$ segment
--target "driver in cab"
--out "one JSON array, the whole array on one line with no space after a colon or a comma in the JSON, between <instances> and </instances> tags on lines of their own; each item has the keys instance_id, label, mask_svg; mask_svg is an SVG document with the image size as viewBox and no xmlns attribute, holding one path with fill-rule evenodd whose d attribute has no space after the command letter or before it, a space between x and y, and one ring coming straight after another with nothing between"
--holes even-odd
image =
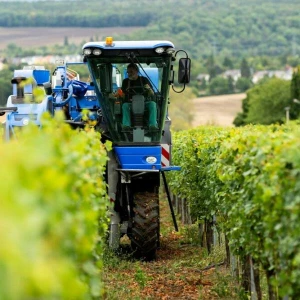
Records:
<instances>
[{"instance_id":1,"label":"driver in cab","mask_svg":"<svg viewBox=\"0 0 300 300\"><path fill-rule=\"evenodd\" d=\"M131 127L131 105L132 97L137 94L140 94L144 96L146 100L145 103L145 108L149 115L148 124L150 130L154 130L158 129L157 124L157 116L156 103L153 101L147 101L147 98L153 96L154 94L153 90L148 78L139 75L139 70L137 64L131 63L127 66L127 70L128 78L123 79L121 90L117 92L119 96L123 99L122 112L122 125L123 129L127 129Z\"/></svg>"}]
</instances>

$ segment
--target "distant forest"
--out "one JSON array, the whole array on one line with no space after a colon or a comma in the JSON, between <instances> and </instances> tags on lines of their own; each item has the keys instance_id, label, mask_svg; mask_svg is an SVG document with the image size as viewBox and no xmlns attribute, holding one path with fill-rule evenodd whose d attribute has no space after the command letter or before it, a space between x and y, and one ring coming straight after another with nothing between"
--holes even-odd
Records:
<instances>
[{"instance_id":1,"label":"distant forest","mask_svg":"<svg viewBox=\"0 0 300 300\"><path fill-rule=\"evenodd\" d=\"M2 1L0 3L0 27L9 27L43 26L50 27L106 27L141 26L145 28L135 34L134 39L165 39L171 40L178 48L182 48L188 51L192 58L207 57L212 54L216 56L246 57L261 56L296 56L300 54L300 7L299 0L191 0L184 1L180 0L154 0L150 1L142 0L114 1L110 0L93 1L89 0L49 1ZM133 39L128 36L121 36L117 39Z\"/></svg>"}]
</instances>

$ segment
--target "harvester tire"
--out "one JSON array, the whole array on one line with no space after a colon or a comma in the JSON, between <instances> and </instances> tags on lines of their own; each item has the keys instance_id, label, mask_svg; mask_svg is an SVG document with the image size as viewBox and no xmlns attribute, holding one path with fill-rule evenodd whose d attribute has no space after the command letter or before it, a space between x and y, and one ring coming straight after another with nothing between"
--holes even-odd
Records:
<instances>
[{"instance_id":1,"label":"harvester tire","mask_svg":"<svg viewBox=\"0 0 300 300\"><path fill-rule=\"evenodd\" d=\"M158 193L142 192L134 194L134 214L132 227L131 242L132 247L135 251L137 255L140 259L149 261L155 259L156 255L156 251L158 247L159 243L159 200Z\"/></svg>"}]
</instances>

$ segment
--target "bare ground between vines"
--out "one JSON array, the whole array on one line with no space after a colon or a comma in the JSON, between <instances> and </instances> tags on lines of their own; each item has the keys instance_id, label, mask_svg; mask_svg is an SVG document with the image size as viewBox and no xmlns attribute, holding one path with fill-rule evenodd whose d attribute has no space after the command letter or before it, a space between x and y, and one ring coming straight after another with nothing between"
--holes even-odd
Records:
<instances>
[{"instance_id":1,"label":"bare ground between vines","mask_svg":"<svg viewBox=\"0 0 300 300\"><path fill-rule=\"evenodd\" d=\"M179 224L180 229L179 233L174 231L167 202L168 201L164 200L160 203L161 209L161 241L160 248L157 252L157 260L150 262L144 262L132 259L130 255L124 255L124 251L119 257L114 257L106 260L104 271L104 283L106 291L105 299L161 299L166 300L179 299L238 299L237 295L238 291L237 284L230 274L230 270L223 265L216 267L212 265L219 263L223 254L207 255L206 250L188 240L185 233L187 226ZM123 242L123 249L129 249L128 241Z\"/></svg>"}]
</instances>

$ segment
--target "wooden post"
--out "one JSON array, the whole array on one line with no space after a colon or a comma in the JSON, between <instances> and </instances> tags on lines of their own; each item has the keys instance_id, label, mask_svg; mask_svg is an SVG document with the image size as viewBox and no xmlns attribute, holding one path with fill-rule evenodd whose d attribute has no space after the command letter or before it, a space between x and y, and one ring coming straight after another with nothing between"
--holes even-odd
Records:
<instances>
[{"instance_id":1,"label":"wooden post","mask_svg":"<svg viewBox=\"0 0 300 300\"><path fill-rule=\"evenodd\" d=\"M185 210L184 203L185 205L184 201L185 202L184 200L186 200L181 198L181 221L184 225L185 221Z\"/></svg>"},{"instance_id":2,"label":"wooden post","mask_svg":"<svg viewBox=\"0 0 300 300\"><path fill-rule=\"evenodd\" d=\"M217 244L218 238L218 233L216 229L216 225L217 219L215 215L213 217L212 227L213 233L213 242L214 248Z\"/></svg>"},{"instance_id":3,"label":"wooden post","mask_svg":"<svg viewBox=\"0 0 300 300\"><path fill-rule=\"evenodd\" d=\"M176 212L178 216L179 214L179 199L178 195L174 196L176 197L175 199L176 203L175 201Z\"/></svg>"},{"instance_id":4,"label":"wooden post","mask_svg":"<svg viewBox=\"0 0 300 300\"><path fill-rule=\"evenodd\" d=\"M254 272L253 261L251 256L249 257L250 265L250 279L251 277L250 290L251 300L258 300L256 288Z\"/></svg>"},{"instance_id":5,"label":"wooden post","mask_svg":"<svg viewBox=\"0 0 300 300\"><path fill-rule=\"evenodd\" d=\"M205 218L206 240L206 246L209 254L210 253L211 253L213 242L213 224L212 220L206 219Z\"/></svg>"},{"instance_id":6,"label":"wooden post","mask_svg":"<svg viewBox=\"0 0 300 300\"><path fill-rule=\"evenodd\" d=\"M201 240L200 245L201 247L205 247L205 236L204 231L205 233L204 225L203 223L199 223L198 228L199 230L200 242Z\"/></svg>"},{"instance_id":7,"label":"wooden post","mask_svg":"<svg viewBox=\"0 0 300 300\"><path fill-rule=\"evenodd\" d=\"M266 273L268 288L268 292L269 300L276 300L278 299L276 290L274 288L271 282L273 277L274 279L275 275L275 271L273 270L269 270L267 269Z\"/></svg>"},{"instance_id":8,"label":"wooden post","mask_svg":"<svg viewBox=\"0 0 300 300\"><path fill-rule=\"evenodd\" d=\"M188 224L191 224L189 225L193 224L191 216L190 207L189 202L187 205L187 216Z\"/></svg>"},{"instance_id":9,"label":"wooden post","mask_svg":"<svg viewBox=\"0 0 300 300\"><path fill-rule=\"evenodd\" d=\"M251 294L251 276L250 259L250 255L243 255L241 258L242 274L242 278L241 284L245 291Z\"/></svg>"},{"instance_id":10,"label":"wooden post","mask_svg":"<svg viewBox=\"0 0 300 300\"><path fill-rule=\"evenodd\" d=\"M229 267L231 264L232 263L231 260L230 254L229 241L226 234L225 235L225 244L226 256L226 260L225 262L227 267Z\"/></svg>"},{"instance_id":11,"label":"wooden post","mask_svg":"<svg viewBox=\"0 0 300 300\"><path fill-rule=\"evenodd\" d=\"M240 274L239 276L239 260L237 256L233 255L230 252L230 261L231 271L232 275L236 277L239 281Z\"/></svg>"},{"instance_id":12,"label":"wooden post","mask_svg":"<svg viewBox=\"0 0 300 300\"><path fill-rule=\"evenodd\" d=\"M257 296L257 300L262 300L262 293L260 283L260 273L259 266L253 258L252 259L252 263L254 279L255 288Z\"/></svg>"}]
</instances>

